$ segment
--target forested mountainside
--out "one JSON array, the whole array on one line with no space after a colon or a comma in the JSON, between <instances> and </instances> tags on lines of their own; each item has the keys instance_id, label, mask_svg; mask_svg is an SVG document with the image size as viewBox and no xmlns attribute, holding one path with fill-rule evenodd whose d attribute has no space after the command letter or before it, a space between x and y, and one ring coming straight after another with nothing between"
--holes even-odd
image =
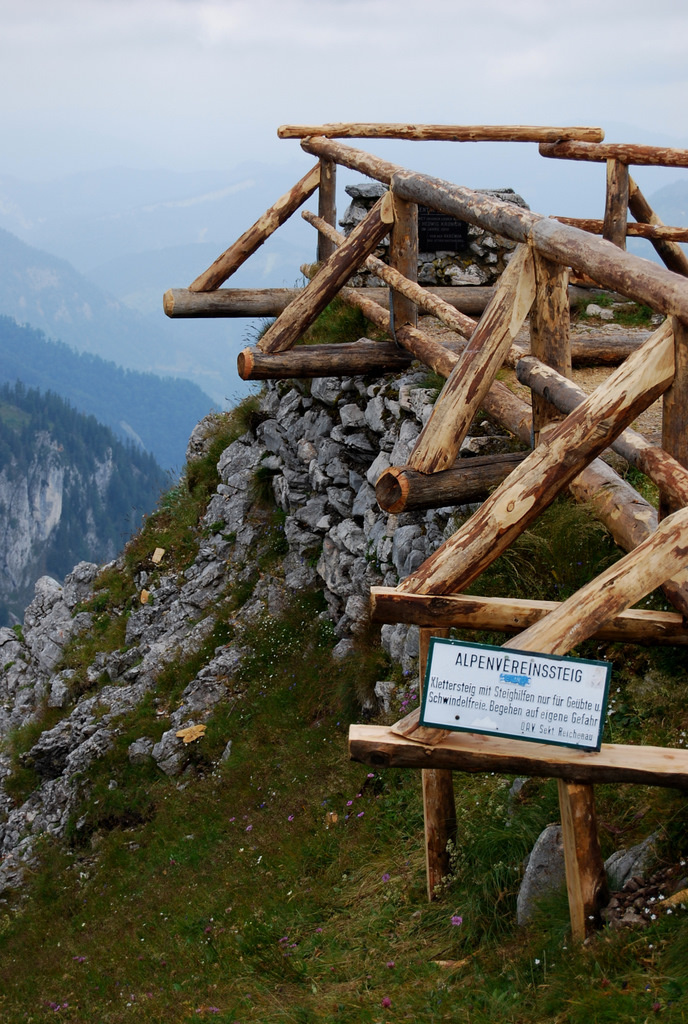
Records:
<instances>
[{"instance_id":1,"label":"forested mountainside","mask_svg":"<svg viewBox=\"0 0 688 1024\"><path fill-rule=\"evenodd\" d=\"M46 573L61 579L75 563L86 558L101 562L112 558L146 512L154 506L168 479L152 455L117 439L109 428L78 412L57 395L24 386L18 382L0 387L0 624L21 619L37 578Z\"/></svg>"},{"instance_id":2,"label":"forested mountainside","mask_svg":"<svg viewBox=\"0 0 688 1024\"><path fill-rule=\"evenodd\" d=\"M62 342L48 340L42 331L16 322L10 317L0 315L0 382L14 383L17 379L28 387L53 392L67 401L80 412L93 415L112 430L121 440L134 440L153 455L161 467L178 471L183 463L186 444L193 426L209 411L213 401L189 380L127 370L90 353L79 353Z\"/></svg>"}]
</instances>

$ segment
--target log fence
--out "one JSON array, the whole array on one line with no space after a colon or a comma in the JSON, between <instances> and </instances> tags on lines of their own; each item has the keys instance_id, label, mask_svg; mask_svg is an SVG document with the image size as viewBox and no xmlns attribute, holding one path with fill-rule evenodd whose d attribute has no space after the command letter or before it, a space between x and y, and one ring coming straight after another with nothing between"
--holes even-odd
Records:
<instances>
[{"instance_id":1,"label":"log fence","mask_svg":"<svg viewBox=\"0 0 688 1024\"><path fill-rule=\"evenodd\" d=\"M688 333L688 261L677 242L688 238L688 229L663 226L628 173L634 163L688 168L688 150L604 143L600 128L331 124L280 127L279 137L297 139L319 162L186 289L171 289L163 298L166 315L207 317L278 314L257 345L239 354L240 377L258 379L397 372L416 358L447 379L406 466L392 467L376 482L379 505L393 512L483 500L473 515L420 566L395 587L371 589L372 620L420 626L421 686L430 636L446 636L449 628L503 630L509 649L562 655L590 637L635 643L688 645ZM594 809L594 783L610 781L688 788L688 751L607 744L593 752L426 727L416 711L391 727L355 725L350 730L350 756L374 766L403 765L422 769L429 898L448 868L447 845L456 827L452 772L514 772L558 778L571 923L574 938L583 939L597 915L606 890ZM462 186L415 172L340 142L336 138L394 138L464 142L514 141L537 143L544 158L604 161L608 167L604 221L548 218ZM590 505L627 555L563 603L466 596L460 593L565 489ZM498 284L472 309L455 289L423 289L416 282L419 204L513 240L518 246ZM570 270L665 315L664 323L641 343L621 345L607 360L621 363L589 397L569 381L573 359L587 358L569 335ZM240 290L220 287L249 256L317 190L318 214L302 214L318 233L318 266L303 289ZM357 308L390 339L335 345L298 345L300 338L335 295ZM335 185L338 164L383 182L389 190L346 239L336 231ZM460 446L478 407L532 447L526 454L457 461ZM599 457L611 446L658 484L661 495L659 515ZM664 394L663 444L652 444L630 427L637 415ZM520 380L532 389L532 408L495 378L505 361L515 365ZM650 239L666 266L656 266L624 250L629 234ZM632 605L661 584L676 612L633 610ZM365 263L391 290L350 288L347 280ZM452 332L453 342L440 341L417 325L418 310L435 316ZM530 317L530 354L515 344L516 335ZM390 234L389 266L372 255L382 238Z\"/></svg>"}]
</instances>

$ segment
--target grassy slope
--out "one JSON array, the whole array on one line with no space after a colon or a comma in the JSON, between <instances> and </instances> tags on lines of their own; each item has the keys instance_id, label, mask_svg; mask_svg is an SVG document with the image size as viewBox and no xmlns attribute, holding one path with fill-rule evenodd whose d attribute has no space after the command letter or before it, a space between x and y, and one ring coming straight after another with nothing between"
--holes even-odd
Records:
<instances>
[{"instance_id":1,"label":"grassy slope","mask_svg":"<svg viewBox=\"0 0 688 1024\"><path fill-rule=\"evenodd\" d=\"M65 847L45 840L43 856L26 890L0 910L0 1017L5 1021L119 1022L135 1019L172 1024L208 1017L221 1022L333 1021L599 1022L682 1021L688 1016L688 914L678 907L644 931L604 932L579 949L569 943L566 897L553 898L527 933L515 928L515 901L523 859L541 828L558 817L555 784L532 779L515 800L509 796L510 780L490 775L458 776L459 840L454 873L439 901L426 903L420 791L418 772L374 771L347 761L346 724L361 717L357 699L391 670L373 643L345 664L332 662L332 631L318 617L320 597L306 595L281 619L254 624L241 638L253 651L195 749L195 773L179 783L151 767L130 766L127 745L141 734L157 736L166 725L152 699L124 723L116 747L89 772L88 793ZM564 596L616 554L606 538L581 512L562 502L475 586L477 590ZM613 739L683 744L688 726L682 653L595 645L578 653L614 659ZM601 786L596 790L605 856L661 828L663 849L669 862L688 852L685 797L653 788ZM121 629L108 627L109 611L134 599L126 576L159 538L187 564L193 497L183 484L130 546L121 580L110 577L96 601L102 617L101 639L121 643ZM163 673L156 698L170 706L203 661L199 658ZM212 480L197 466L192 477L199 507ZM400 679L393 719L415 699ZM220 623L208 651L232 630L230 620ZM217 764L228 739L234 741L228 762Z\"/></svg>"}]
</instances>

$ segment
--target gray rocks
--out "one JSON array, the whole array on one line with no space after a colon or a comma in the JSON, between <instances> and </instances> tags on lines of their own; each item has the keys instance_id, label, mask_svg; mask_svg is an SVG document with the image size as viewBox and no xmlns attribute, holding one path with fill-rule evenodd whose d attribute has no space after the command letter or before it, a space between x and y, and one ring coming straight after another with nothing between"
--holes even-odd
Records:
<instances>
[{"instance_id":1,"label":"gray rocks","mask_svg":"<svg viewBox=\"0 0 688 1024\"><path fill-rule=\"evenodd\" d=\"M538 903L544 896L561 889L566 883L561 825L550 825L540 835L529 857L517 898L517 920L520 927L528 924L533 916Z\"/></svg>"}]
</instances>

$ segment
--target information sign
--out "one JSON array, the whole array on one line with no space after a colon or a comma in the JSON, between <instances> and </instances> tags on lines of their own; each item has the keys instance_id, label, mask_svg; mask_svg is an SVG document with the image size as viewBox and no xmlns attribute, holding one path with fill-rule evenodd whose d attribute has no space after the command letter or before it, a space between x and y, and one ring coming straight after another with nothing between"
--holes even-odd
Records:
<instances>
[{"instance_id":1,"label":"information sign","mask_svg":"<svg viewBox=\"0 0 688 1024\"><path fill-rule=\"evenodd\" d=\"M418 209L418 247L420 252L429 253L441 251L454 252L462 252L468 247L468 227L467 223L424 206L420 205Z\"/></svg>"},{"instance_id":2,"label":"information sign","mask_svg":"<svg viewBox=\"0 0 688 1024\"><path fill-rule=\"evenodd\" d=\"M611 671L611 663L519 651L468 642L431 638L420 719L422 725L444 729L475 732L599 751L605 717Z\"/></svg>"}]
</instances>

